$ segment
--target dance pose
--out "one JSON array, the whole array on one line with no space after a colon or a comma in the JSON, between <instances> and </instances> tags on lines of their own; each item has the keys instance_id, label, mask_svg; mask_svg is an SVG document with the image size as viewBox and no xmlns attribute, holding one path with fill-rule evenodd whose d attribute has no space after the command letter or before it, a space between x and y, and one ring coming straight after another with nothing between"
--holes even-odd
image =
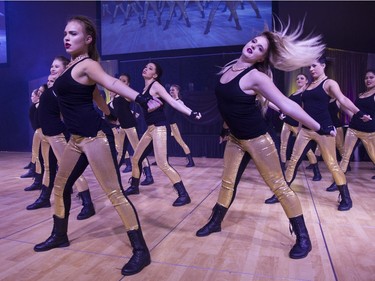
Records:
<instances>
[{"instance_id":1,"label":"dance pose","mask_svg":"<svg viewBox=\"0 0 375 281\"><path fill-rule=\"evenodd\" d=\"M357 106L356 106L342 93L338 84L335 80L327 78L325 71L327 61L324 55L311 64L310 71L313 78L311 84L307 87L302 96L303 108L309 115L321 124L325 126L333 127L333 123L328 109L329 101L333 98L337 99L345 112L350 115L361 114L360 117L363 121L369 121L370 115L363 115ZM286 180L289 185L293 182L304 151L310 141L315 141L318 145L324 161L332 175L340 193L341 200L338 207L339 212L348 210L352 207L352 203L345 175L337 163L336 152L335 138L331 136L322 136L311 130L303 126L297 136L290 161L288 162L287 169L285 173Z\"/></svg>"},{"instance_id":2,"label":"dance pose","mask_svg":"<svg viewBox=\"0 0 375 281\"><path fill-rule=\"evenodd\" d=\"M305 125L318 134L326 135L334 132L320 124L309 116L299 105L282 94L270 79L271 74L270 70L271 66L284 71L290 71L311 64L315 58L320 56L324 49L324 45L320 41L320 36L299 39L303 31L301 27L287 35L288 27L279 31L266 31L254 38L245 45L239 58L229 63L223 68L215 91L218 103L219 110L225 122L224 130L229 127L230 134L224 151L224 166L220 193L209 222L196 232L196 236L202 237L221 230L221 224L224 217L235 198L237 186L249 160L252 159L265 182L279 199L297 237L296 243L289 252L290 258L297 259L306 257L312 248L307 229L305 225L301 204L295 192L289 188L284 178L280 163L279 156L274 142L267 131L268 127L256 100L257 93L277 106L285 115L290 116Z\"/></svg>"},{"instance_id":3,"label":"dance pose","mask_svg":"<svg viewBox=\"0 0 375 281\"><path fill-rule=\"evenodd\" d=\"M23 190L27 191L40 190L42 187L42 182L44 171L44 167L43 158L41 152L41 147L42 133L38 116L39 104L40 98L44 92L47 88L47 84L42 84L44 85L40 86L34 96L32 95L32 99L34 101L30 109L29 116L32 126L34 130L34 134L32 144L32 161L36 161L32 163L34 163L27 173L21 176L21 178L29 177L33 177L34 179L33 183L28 187Z\"/></svg>"},{"instance_id":4,"label":"dance pose","mask_svg":"<svg viewBox=\"0 0 375 281\"><path fill-rule=\"evenodd\" d=\"M354 104L361 110L353 115L349 124L349 127L346 132L344 144L344 153L340 163L340 167L344 173L347 171L351 155L358 139L362 142L371 160L375 165L375 119L373 119L375 110L375 70L371 69L366 71L364 82L366 87L366 91L359 94ZM366 113L370 112L371 119L367 122L364 122L360 117ZM340 190L335 181L331 186L326 189L328 191L333 191Z\"/></svg>"},{"instance_id":5,"label":"dance pose","mask_svg":"<svg viewBox=\"0 0 375 281\"><path fill-rule=\"evenodd\" d=\"M52 87L57 77L61 75L69 63L68 59L62 56L58 56L52 62L50 70L50 74L48 81L48 88L40 98L40 103L38 111L40 125L43 134L41 144L42 155L44 160L44 173L41 193L38 199L32 204L26 207L27 211L51 206L50 199L57 171L57 166L62 160L62 156L68 142L69 134L64 123L61 119L61 114L57 98L52 90ZM95 215L95 210L92 201L87 181L83 176L80 176L74 184L78 191L78 196L81 198L83 207L77 217L78 220L83 220ZM68 185L67 190L73 187Z\"/></svg>"},{"instance_id":6,"label":"dance pose","mask_svg":"<svg viewBox=\"0 0 375 281\"><path fill-rule=\"evenodd\" d=\"M147 128L135 150L132 160L132 171L131 186L125 192L126 195L139 194L139 182L141 166L141 162L150 152L153 148L157 165L171 181L178 194L178 198L174 201L173 206L181 206L191 202L189 195L185 188L181 178L177 171L167 162L167 131L166 127L167 123L163 105L153 112L144 111ZM154 62L150 62L144 67L142 74L145 82L145 86L143 90L142 96L150 98L155 97L162 99L162 101L167 103L177 110L189 116L193 119L201 119L201 114L193 111L182 103L171 97L164 87L160 84L160 79L162 75L162 69L158 63Z\"/></svg>"},{"instance_id":7,"label":"dance pose","mask_svg":"<svg viewBox=\"0 0 375 281\"><path fill-rule=\"evenodd\" d=\"M36 112L39 105L39 88L33 90L30 97L31 101L31 104L29 110L29 118L30 124L34 132L33 136L31 160L28 165L27 165L23 168L28 170L27 171L26 173L20 176L20 178L22 178L35 177L36 161L38 156L37 153L39 150L38 145L40 145L40 141L37 137L36 130L38 125L37 124L36 116L37 116Z\"/></svg>"},{"instance_id":8,"label":"dance pose","mask_svg":"<svg viewBox=\"0 0 375 281\"><path fill-rule=\"evenodd\" d=\"M66 188L71 182L75 182L89 163L96 178L118 213L126 230L133 249L133 254L129 261L125 264L121 271L123 275L135 275L151 262L150 254L144 239L137 214L134 206L123 194L121 180L116 157L116 150L112 130L93 107L93 98L99 106L101 102L105 104L104 99L99 100L95 99L100 95L95 94L96 83L113 92L137 102L146 108L153 110L160 106L160 101L141 95L117 79L107 74L98 62L99 56L96 46L97 38L96 27L89 18L82 16L75 16L68 20L64 33L64 47L71 56L71 61L65 70L56 80L53 87L53 92L57 95L61 112L66 126L71 135L68 145L64 150L54 184L55 210L53 217L54 224L52 232L48 239L34 247L35 252L45 251L60 247L66 247L70 244L67 233L69 216L71 204L71 192Z\"/></svg>"},{"instance_id":9,"label":"dance pose","mask_svg":"<svg viewBox=\"0 0 375 281\"><path fill-rule=\"evenodd\" d=\"M130 100L124 98L119 95L115 94L111 103L109 107L113 109L113 115L118 119L119 125L112 128L115 137L115 141L117 152L118 152L117 157L119 163L123 153L125 138L127 143L129 141L134 151L139 143L138 133L136 127L136 119L133 114L130 107ZM150 185L154 182L149 162L147 157L142 161L143 171L145 175L145 179L139 184L144 185ZM121 74L119 78L125 85L130 86L130 76L126 74ZM125 159L125 163L131 159Z\"/></svg>"},{"instance_id":10,"label":"dance pose","mask_svg":"<svg viewBox=\"0 0 375 281\"><path fill-rule=\"evenodd\" d=\"M179 112L172 107L168 107L166 112L167 118L169 122L171 130L171 134L175 139L179 145L180 145L184 152L188 161L188 162L185 167L193 167L196 165L195 164L192 157L190 149L184 141L180 133L178 126L176 122L176 114ZM180 102L183 103L181 99L180 98L180 89L181 89L179 85L174 84L172 85L171 85L169 93L175 100Z\"/></svg>"},{"instance_id":11,"label":"dance pose","mask_svg":"<svg viewBox=\"0 0 375 281\"><path fill-rule=\"evenodd\" d=\"M280 117L284 122L281 132L280 139L281 142L280 147L280 157L282 169L285 170L287 157L286 156L288 142L291 132L297 137L299 123L292 118L281 113ZM297 91L290 95L289 98L301 106L302 104L302 92L306 89L308 82L308 77L304 74L298 74L296 79ZM314 175L312 181L320 181L322 177L321 176L319 168L317 159L313 151L310 148L306 154L311 165L313 170ZM278 202L277 196L273 196L265 200L265 204L273 204Z\"/></svg>"}]
</instances>

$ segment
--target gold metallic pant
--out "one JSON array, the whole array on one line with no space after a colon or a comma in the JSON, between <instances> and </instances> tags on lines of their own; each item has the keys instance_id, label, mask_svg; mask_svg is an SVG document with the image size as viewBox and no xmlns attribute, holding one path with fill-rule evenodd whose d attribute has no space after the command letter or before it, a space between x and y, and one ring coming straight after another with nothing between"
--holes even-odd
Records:
<instances>
[{"instance_id":1,"label":"gold metallic pant","mask_svg":"<svg viewBox=\"0 0 375 281\"><path fill-rule=\"evenodd\" d=\"M370 133L358 131L354 129L350 128L348 128L346 133L344 145L344 154L340 163L340 166L343 171L346 172L350 159L352 153L355 145L359 138L362 142L369 156L374 164L375 164L375 132Z\"/></svg>"},{"instance_id":2,"label":"gold metallic pant","mask_svg":"<svg viewBox=\"0 0 375 281\"><path fill-rule=\"evenodd\" d=\"M67 142L63 133L55 136L43 136L42 144L41 145L42 149L42 153L44 161L44 167L45 171L43 177L43 183L45 186L49 186L50 180L49 153L49 149L51 148L57 159L58 164L61 162L64 151L67 145ZM78 192L82 192L88 190L88 184L86 180L82 175L76 181L74 186L77 188Z\"/></svg>"},{"instance_id":3,"label":"gold metallic pant","mask_svg":"<svg viewBox=\"0 0 375 281\"><path fill-rule=\"evenodd\" d=\"M34 133L32 143L32 157L31 162L36 164L35 171L36 173L40 174L42 173L41 160L40 158L39 160L39 154L41 145L42 137L43 139L43 134L41 128L38 128Z\"/></svg>"},{"instance_id":4,"label":"gold metallic pant","mask_svg":"<svg viewBox=\"0 0 375 281\"><path fill-rule=\"evenodd\" d=\"M171 131L171 135L174 137L177 142L182 148L185 154L190 154L190 150L186 143L183 140L178 127L176 123L172 123L174 124L170 124Z\"/></svg>"},{"instance_id":5,"label":"gold metallic pant","mask_svg":"<svg viewBox=\"0 0 375 281\"><path fill-rule=\"evenodd\" d=\"M253 139L245 140L240 140L231 135L226 145L224 156L224 166L221 189L219 195L218 204L228 208L234 199L236 180L240 165L245 153L249 154L253 160L260 174L265 182L278 198L288 218L292 218L302 214L302 209L298 198L294 191L290 189L285 180L281 169L280 162L277 150L273 141L268 133Z\"/></svg>"},{"instance_id":6,"label":"gold metallic pant","mask_svg":"<svg viewBox=\"0 0 375 281\"><path fill-rule=\"evenodd\" d=\"M180 182L181 178L177 171L172 167L169 164L167 160L167 130L165 126L158 126L150 125L145 132L142 137L138 145L135 150L132 160L132 177L136 178L140 178L141 173L139 167L139 161L145 157L148 153L147 151L152 141L155 158L157 165L162 171L170 180L174 184Z\"/></svg>"},{"instance_id":7,"label":"gold metallic pant","mask_svg":"<svg viewBox=\"0 0 375 281\"><path fill-rule=\"evenodd\" d=\"M286 163L287 159L286 155L288 142L291 133L293 133L296 137L298 134L298 128L290 125L284 122L281 132L280 139L281 139L280 152L280 156L281 162ZM315 164L317 163L317 159L313 151L310 149L307 153L307 157L309 161L310 164Z\"/></svg>"},{"instance_id":8,"label":"gold metallic pant","mask_svg":"<svg viewBox=\"0 0 375 281\"><path fill-rule=\"evenodd\" d=\"M54 190L55 198L55 213L58 217L63 218L68 214L69 210L65 210L64 191L66 184L82 153L86 155L87 159L96 178L118 213L127 231L131 230L135 230L139 228L138 218L134 207L122 193L122 186L118 168L116 164L115 153L115 147L114 142L110 145L109 139L103 131L99 131L96 137L84 137L72 135L62 156L55 182Z\"/></svg>"},{"instance_id":9,"label":"gold metallic pant","mask_svg":"<svg viewBox=\"0 0 375 281\"><path fill-rule=\"evenodd\" d=\"M293 149L292 155L290 161L288 162L287 169L285 173L286 181L290 183L294 178L296 171L297 167L297 163L301 156L304 150L308 143L312 140L317 142L320 151L323 159L328 168L333 176L334 180L337 185L342 185L346 184L346 178L343 172L337 163L335 138L331 136L323 136L311 130L306 129L302 128L297 136Z\"/></svg>"},{"instance_id":10,"label":"gold metallic pant","mask_svg":"<svg viewBox=\"0 0 375 281\"><path fill-rule=\"evenodd\" d=\"M137 132L135 127L131 127L133 128L122 129L124 128L112 128L113 133L115 138L115 142L117 153L117 158L118 164L120 161L123 153L125 137L127 137L133 149L134 150L135 150L139 142L139 140ZM143 167L147 167L150 165L149 164L146 158L142 161L142 162ZM125 159L129 157L129 154L127 152L127 157L125 155Z\"/></svg>"},{"instance_id":11,"label":"gold metallic pant","mask_svg":"<svg viewBox=\"0 0 375 281\"><path fill-rule=\"evenodd\" d=\"M336 130L337 131L335 139L336 143L336 147L339 152L340 156L342 157L344 153L344 128L342 127L337 127ZM321 154L318 147L317 147L314 155L321 156Z\"/></svg>"}]
</instances>

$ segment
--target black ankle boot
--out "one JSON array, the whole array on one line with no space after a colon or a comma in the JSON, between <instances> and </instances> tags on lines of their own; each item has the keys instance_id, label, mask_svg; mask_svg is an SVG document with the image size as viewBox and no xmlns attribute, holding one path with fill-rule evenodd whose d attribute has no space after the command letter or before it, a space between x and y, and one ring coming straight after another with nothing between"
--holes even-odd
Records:
<instances>
[{"instance_id":1,"label":"black ankle boot","mask_svg":"<svg viewBox=\"0 0 375 281\"><path fill-rule=\"evenodd\" d=\"M300 259L306 257L311 250L312 248L311 243L307 229L304 220L303 215L293 218L289 219L292 227L292 231L295 233L297 240L296 238L296 243L292 248L289 253L289 257L293 259Z\"/></svg>"},{"instance_id":2,"label":"black ankle boot","mask_svg":"<svg viewBox=\"0 0 375 281\"><path fill-rule=\"evenodd\" d=\"M27 206L26 209L29 210L33 210L41 208L46 208L51 207L50 199L52 190L52 188L47 187L44 185L42 185L42 188L41 193L37 200L33 203L32 204Z\"/></svg>"},{"instance_id":3,"label":"black ankle boot","mask_svg":"<svg viewBox=\"0 0 375 281\"><path fill-rule=\"evenodd\" d=\"M174 187L178 194L178 198L176 199L172 205L175 206L182 206L190 203L191 201L190 197L183 184L181 180L180 182L174 184Z\"/></svg>"},{"instance_id":4,"label":"black ankle boot","mask_svg":"<svg viewBox=\"0 0 375 281\"><path fill-rule=\"evenodd\" d=\"M21 178L31 178L36 176L35 167L35 163L31 163L31 165L28 171L24 174L19 177Z\"/></svg>"},{"instance_id":5,"label":"black ankle boot","mask_svg":"<svg viewBox=\"0 0 375 281\"><path fill-rule=\"evenodd\" d=\"M132 165L130 159L131 158L126 158L125 157L124 162L126 166L123 170L122 172L125 173L131 172L132 170Z\"/></svg>"},{"instance_id":6,"label":"black ankle boot","mask_svg":"<svg viewBox=\"0 0 375 281\"><path fill-rule=\"evenodd\" d=\"M24 188L24 191L26 191L41 190L42 188L42 178L43 178L42 174L40 174L36 173L35 176L34 181L31 186Z\"/></svg>"},{"instance_id":7,"label":"black ankle boot","mask_svg":"<svg viewBox=\"0 0 375 281\"><path fill-rule=\"evenodd\" d=\"M213 209L212 214L208 223L196 232L196 236L201 237L207 236L211 234L212 233L221 231L221 224L228 209L217 203L216 203Z\"/></svg>"},{"instance_id":8,"label":"black ankle boot","mask_svg":"<svg viewBox=\"0 0 375 281\"><path fill-rule=\"evenodd\" d=\"M341 200L339 204L338 209L340 211L344 211L348 210L352 208L352 202L348 188L347 184L343 185L339 185L337 186L340 193L339 196L340 198L341 196Z\"/></svg>"},{"instance_id":9,"label":"black ankle boot","mask_svg":"<svg viewBox=\"0 0 375 281\"><path fill-rule=\"evenodd\" d=\"M327 189L326 187L326 191L331 192L339 190L338 189L338 188L335 182L333 182Z\"/></svg>"},{"instance_id":10,"label":"black ankle boot","mask_svg":"<svg viewBox=\"0 0 375 281\"><path fill-rule=\"evenodd\" d=\"M279 202L278 197L277 199L276 195L271 195L273 196L265 200L265 204L274 204Z\"/></svg>"},{"instance_id":11,"label":"black ankle boot","mask_svg":"<svg viewBox=\"0 0 375 281\"><path fill-rule=\"evenodd\" d=\"M133 249L133 255L130 259L124 266L120 272L125 276L133 275L141 271L145 267L151 263L150 254L146 244L141 230L140 229L136 230L132 230L127 232L131 245Z\"/></svg>"},{"instance_id":12,"label":"black ankle boot","mask_svg":"<svg viewBox=\"0 0 375 281\"><path fill-rule=\"evenodd\" d=\"M23 169L28 169L32 168L32 164L34 163L30 162L25 166L24 165Z\"/></svg>"},{"instance_id":13,"label":"black ankle boot","mask_svg":"<svg viewBox=\"0 0 375 281\"><path fill-rule=\"evenodd\" d=\"M314 175L312 180L315 181L320 181L322 178L322 176L321 176L319 168L318 163L314 164L313 165L313 170L312 168Z\"/></svg>"},{"instance_id":14,"label":"black ankle boot","mask_svg":"<svg viewBox=\"0 0 375 281\"><path fill-rule=\"evenodd\" d=\"M188 162L186 166L187 167L194 167L195 165L195 164L192 157L191 153L187 154L186 153L186 157L188 161Z\"/></svg>"},{"instance_id":15,"label":"black ankle boot","mask_svg":"<svg viewBox=\"0 0 375 281\"><path fill-rule=\"evenodd\" d=\"M37 252L47 251L54 248L68 247L70 244L67 234L68 221L68 217L61 219L55 215L53 216L54 222L54 224L52 232L50 236L46 241L36 245L33 250Z\"/></svg>"},{"instance_id":16,"label":"black ankle boot","mask_svg":"<svg viewBox=\"0 0 375 281\"><path fill-rule=\"evenodd\" d=\"M128 196L131 195L139 194L139 183L140 179L138 178L131 177L130 182L131 182L131 186L127 188L124 192L124 195Z\"/></svg>"},{"instance_id":17,"label":"black ankle boot","mask_svg":"<svg viewBox=\"0 0 375 281\"><path fill-rule=\"evenodd\" d=\"M77 216L77 220L83 220L95 215L95 210L92 201L89 189L84 191L78 193L78 196L82 199L82 203L83 207L80 212Z\"/></svg>"},{"instance_id":18,"label":"black ankle boot","mask_svg":"<svg viewBox=\"0 0 375 281\"><path fill-rule=\"evenodd\" d=\"M150 167L144 167L143 170L146 177L140 184L143 185L149 185L154 183L154 182L151 171Z\"/></svg>"}]
</instances>

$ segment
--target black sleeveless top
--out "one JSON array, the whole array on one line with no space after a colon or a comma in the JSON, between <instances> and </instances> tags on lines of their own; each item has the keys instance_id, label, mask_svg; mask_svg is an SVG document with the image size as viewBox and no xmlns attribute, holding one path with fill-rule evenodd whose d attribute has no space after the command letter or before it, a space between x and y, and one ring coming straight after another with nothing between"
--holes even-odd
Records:
<instances>
[{"instance_id":1,"label":"black sleeveless top","mask_svg":"<svg viewBox=\"0 0 375 281\"><path fill-rule=\"evenodd\" d=\"M256 102L256 95L249 95L243 92L239 85L240 79L246 74L254 68L252 67L239 74L233 79L227 83L223 84L219 80L215 89L219 111L222 117L228 126L232 135L239 139L251 139L263 135L267 132L267 125Z\"/></svg>"},{"instance_id":2,"label":"black sleeveless top","mask_svg":"<svg viewBox=\"0 0 375 281\"><path fill-rule=\"evenodd\" d=\"M355 105L363 112L367 115L371 116L372 120L368 121L369 122L364 122L356 115L354 115L350 122L349 127L356 130L363 132L372 133L370 132L375 132L375 106L374 95L364 98L357 98L355 102Z\"/></svg>"},{"instance_id":3,"label":"black sleeveless top","mask_svg":"<svg viewBox=\"0 0 375 281\"><path fill-rule=\"evenodd\" d=\"M152 125L159 126L163 126L167 125L167 122L166 117L164 111L164 100L159 97L159 101L160 99L163 104L160 107L155 110L151 112L148 112L148 110L142 107L144 114L146 123L148 126ZM143 95L151 97L150 90L152 86L156 81L153 81L149 86L145 92L144 91Z\"/></svg>"},{"instance_id":4,"label":"black sleeveless top","mask_svg":"<svg viewBox=\"0 0 375 281\"><path fill-rule=\"evenodd\" d=\"M117 97L114 97L112 104L113 106L113 114L117 117L120 124L121 128L127 129L129 128L136 127L136 120L134 116L131 111L130 104L131 103L124 98L120 96Z\"/></svg>"},{"instance_id":5,"label":"black sleeveless top","mask_svg":"<svg viewBox=\"0 0 375 281\"><path fill-rule=\"evenodd\" d=\"M31 126L32 127L34 131L41 127L39 122L38 115L39 102L37 103L32 103L29 109L29 118ZM38 104L38 108L37 106Z\"/></svg>"},{"instance_id":6,"label":"black sleeveless top","mask_svg":"<svg viewBox=\"0 0 375 281\"><path fill-rule=\"evenodd\" d=\"M57 95L60 108L64 122L68 130L72 134L79 135L85 137L95 137L100 129L101 130L105 127L110 128L95 109L93 103L93 92L96 86L97 85L83 85L74 80L71 74L72 70L80 61L79 61L60 76L55 82L53 88L54 93Z\"/></svg>"},{"instance_id":7,"label":"black sleeveless top","mask_svg":"<svg viewBox=\"0 0 375 281\"><path fill-rule=\"evenodd\" d=\"M331 98L324 90L323 85L326 80L325 78L315 89L309 90L305 90L302 95L303 108L314 120L318 122L321 126L326 127L333 125L330 114L328 108L329 102ZM303 126L303 127L308 129L307 127Z\"/></svg>"},{"instance_id":8,"label":"black sleeveless top","mask_svg":"<svg viewBox=\"0 0 375 281\"><path fill-rule=\"evenodd\" d=\"M332 102L330 102L328 107L329 111L333 124L336 128L344 126L343 125L343 123L340 118L340 110L338 106L337 107L336 99Z\"/></svg>"},{"instance_id":9,"label":"black sleeveless top","mask_svg":"<svg viewBox=\"0 0 375 281\"><path fill-rule=\"evenodd\" d=\"M299 105L301 106L302 104L302 93L297 93L299 94L293 94L289 96L289 100L290 99L295 102ZM299 125L299 122L289 116L286 116L285 120L284 118L284 122L291 126L296 127Z\"/></svg>"},{"instance_id":10,"label":"black sleeveless top","mask_svg":"<svg viewBox=\"0 0 375 281\"><path fill-rule=\"evenodd\" d=\"M53 136L58 135L66 131L65 124L61 121L60 110L58 103L57 97L53 94L52 88L48 88L43 93L40 98L38 112L39 117L39 121L43 134L47 136Z\"/></svg>"}]
</instances>

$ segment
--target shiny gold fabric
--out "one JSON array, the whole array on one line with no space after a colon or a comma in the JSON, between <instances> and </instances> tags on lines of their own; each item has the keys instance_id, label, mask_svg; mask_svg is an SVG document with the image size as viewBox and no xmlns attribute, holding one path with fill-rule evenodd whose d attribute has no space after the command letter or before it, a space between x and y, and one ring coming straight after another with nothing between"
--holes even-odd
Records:
<instances>
[{"instance_id":1,"label":"shiny gold fabric","mask_svg":"<svg viewBox=\"0 0 375 281\"><path fill-rule=\"evenodd\" d=\"M346 178L343 172L337 162L336 153L336 149L335 138L331 136L323 136L311 130L306 129L302 128L297 136L293 149L292 155L290 161L288 162L287 169L285 173L286 181L289 182L292 180L297 163L303 152L303 151L310 140L316 141L318 145L323 159L328 168L333 176L334 180L337 185L342 185L346 184Z\"/></svg>"},{"instance_id":2,"label":"shiny gold fabric","mask_svg":"<svg viewBox=\"0 0 375 281\"><path fill-rule=\"evenodd\" d=\"M79 158L81 153L85 153L92 170L97 180L120 216L127 231L138 229L139 226L135 210L131 203L125 198L122 192L115 165L113 161L108 141L105 134L100 130L96 137L84 137L72 135L64 152L55 181L54 191L55 197L55 213L59 218L64 218L65 214L63 195L66 182Z\"/></svg>"},{"instance_id":3,"label":"shiny gold fabric","mask_svg":"<svg viewBox=\"0 0 375 281\"><path fill-rule=\"evenodd\" d=\"M39 153L41 148L41 142L43 138L43 134L41 128L36 129L33 136L32 147L32 158L31 162L36 164L35 171L36 173L40 174L42 173L42 169L41 164L39 157Z\"/></svg>"},{"instance_id":4,"label":"shiny gold fabric","mask_svg":"<svg viewBox=\"0 0 375 281\"><path fill-rule=\"evenodd\" d=\"M341 157L343 156L345 150L344 147L344 131L343 127L339 127L337 128L336 129L337 133L336 134L335 141L336 139L336 148L337 148L339 152Z\"/></svg>"},{"instance_id":5,"label":"shiny gold fabric","mask_svg":"<svg viewBox=\"0 0 375 281\"><path fill-rule=\"evenodd\" d=\"M298 133L298 128L290 125L286 123L284 123L282 128L280 137L281 141L280 148L280 156L281 162L286 163L287 159L286 160L286 155L288 142L290 135L290 133L293 133L296 137ZM307 157L309 161L310 164L316 164L317 160L316 156L312 150L310 149L307 153Z\"/></svg>"},{"instance_id":6,"label":"shiny gold fabric","mask_svg":"<svg viewBox=\"0 0 375 281\"><path fill-rule=\"evenodd\" d=\"M181 178L177 171L172 167L169 164L167 160L167 130L165 126L158 126L150 125L145 132L142 137L138 145L135 150L132 160L132 177L136 178L140 178L141 173L139 169L138 164L141 156L150 143L153 142L153 148L157 165L162 171L170 180L174 184L181 181Z\"/></svg>"},{"instance_id":7,"label":"shiny gold fabric","mask_svg":"<svg viewBox=\"0 0 375 281\"><path fill-rule=\"evenodd\" d=\"M46 146L43 150L43 143L42 144L42 148L43 158L46 159L44 155L44 154L48 155L49 146L51 147L56 157L58 164L58 166L62 159L62 156L67 145L67 142L63 133L60 134L55 136L44 136L44 140L49 144L44 146ZM87 190L89 189L87 181L84 177L85 176L80 176L76 181L74 185L72 186L76 188L78 192L82 192ZM43 176L43 178L43 185L45 181ZM48 172L48 176L49 178L49 174ZM46 170L46 165L45 168Z\"/></svg>"},{"instance_id":8,"label":"shiny gold fabric","mask_svg":"<svg viewBox=\"0 0 375 281\"><path fill-rule=\"evenodd\" d=\"M344 154L340 163L340 166L343 171L346 172L350 159L352 153L355 145L358 139L360 139L373 163L375 164L375 132L370 133L358 131L354 129L350 128L348 128L346 133L344 145Z\"/></svg>"},{"instance_id":9,"label":"shiny gold fabric","mask_svg":"<svg viewBox=\"0 0 375 281\"><path fill-rule=\"evenodd\" d=\"M190 150L186 143L183 140L178 127L176 123L172 123L174 124L170 124L171 132L172 136L174 137L177 142L181 147L186 155L189 154L190 154Z\"/></svg>"},{"instance_id":10,"label":"shiny gold fabric","mask_svg":"<svg viewBox=\"0 0 375 281\"><path fill-rule=\"evenodd\" d=\"M124 128L112 128L113 133L114 133L116 149L118 153L117 155L117 159L118 163L120 162L123 152L125 137L127 137L134 151L137 146L139 142L139 140L137 132L135 127L131 127L133 128L122 129ZM142 163L143 168L144 167L148 167L149 165L147 159L144 159ZM125 158L129 158L129 155L127 151L125 157Z\"/></svg>"},{"instance_id":11,"label":"shiny gold fabric","mask_svg":"<svg viewBox=\"0 0 375 281\"><path fill-rule=\"evenodd\" d=\"M264 181L275 194L279 200L288 218L292 218L302 214L302 209L298 198L294 191L289 188L285 180L281 169L279 157L274 142L268 133L253 139L245 140L240 140L231 135L226 145L224 156L224 166L221 189L219 195L218 204L228 208L233 199L235 182L241 161L245 152L249 153Z\"/></svg>"}]
</instances>

